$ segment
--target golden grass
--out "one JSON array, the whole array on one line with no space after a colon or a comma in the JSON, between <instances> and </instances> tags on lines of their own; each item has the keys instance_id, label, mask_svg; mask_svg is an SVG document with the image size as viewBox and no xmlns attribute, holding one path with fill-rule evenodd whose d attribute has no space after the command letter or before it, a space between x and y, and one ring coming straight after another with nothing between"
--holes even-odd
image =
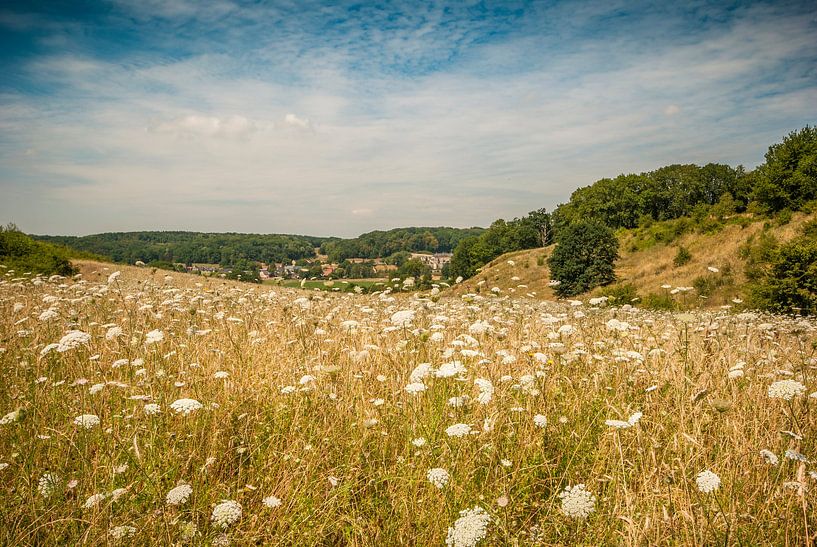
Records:
<instances>
[{"instance_id":1,"label":"golden grass","mask_svg":"<svg viewBox=\"0 0 817 547\"><path fill-rule=\"evenodd\" d=\"M640 295L663 292L662 285L677 287L690 287L697 277L712 275L707 269L710 265L723 271L731 269L732 284L718 289L706 299L700 299L694 294L679 296L678 300L684 299L685 307L711 308L731 304L732 298L745 296L743 290L745 283L744 262L739 256L739 249L753 236L757 236L762 230L765 221L761 220L744 227L730 223L714 234L688 233L669 244L657 244L645 250L633 251L628 249L633 234L626 231L620 241L620 258L616 264L617 283L632 284ZM552 246L503 254L483 267L478 274L451 289L452 294L459 295L475 292L485 294L496 286L504 295L556 301L555 293L548 285L550 274L545 260L552 250ZM770 232L783 243L795 237L804 223L816 217L796 212L790 222L782 226L773 226ZM692 255L691 261L681 267L673 264L679 245L686 247Z\"/></svg>"},{"instance_id":2,"label":"golden grass","mask_svg":"<svg viewBox=\"0 0 817 547\"><path fill-rule=\"evenodd\" d=\"M35 282L6 275L0 283L0 416L21 408L20 418L0 426L2 493L0 545L116 544L112 531L132 525L134 534L122 544L165 545L183 543L183 530L194 530L192 545L231 541L236 545L441 545L460 510L481 506L491 517L483 545L809 544L816 533L813 466L782 456L789 449L817 459L813 391L817 390L813 321L709 312L686 315L655 314L633 309L594 309L499 296L345 295L270 288L122 266L120 278L106 282L114 266L84 262L82 279ZM558 493L581 482L597 497L594 512L584 521L563 515ZM455 378L424 377L426 391L414 396L404 390L416 365L430 362L435 369L457 359L467 369ZM211 522L212 508L224 498L240 502L242 518L222 531ZM768 385L781 378L801 381L809 390L789 403L767 397ZM73 329L90 334L90 341L67 351L42 351ZM697 491L695 476L707 468L721 476L721 488L710 495ZM166 505L165 494L180 483L191 484L194 493L182 507ZM170 404L181 398L197 399L204 407L186 416L175 414ZM428 469L444 467L452 479L441 491L425 479ZM476 378L490 379L496 391L488 404L477 402ZM629 429L611 429L604 420L622 420L641 410L642 420ZM449 438L445 429L458 422L471 425L475 433L464 438ZM59 477L56 490L47 497L37 487L45 472ZM98 415L101 424L86 431L72 423L81 413ZM413 310L411 325L394 326L394 312ZM763 462L759 450L770 449L781 459L776 467ZM143 410L147 402L160 405L162 413L151 417ZM450 407L448 399L465 395L472 399L460 407ZM162 330L163 340L148 345L148 331ZM743 377L728 379L728 372L742 361ZM282 505L268 509L261 500L276 495ZM94 493L108 496L87 509L85 503ZM533 424L537 413L548 417L545 429ZM122 336L105 337L112 324L122 328ZM625 331L614 330L613 318L629 323ZM109 494L120 487L127 490L115 501ZM428 441L420 448L411 443L419 436ZM39 319L51 307L56 317Z\"/></svg>"}]
</instances>

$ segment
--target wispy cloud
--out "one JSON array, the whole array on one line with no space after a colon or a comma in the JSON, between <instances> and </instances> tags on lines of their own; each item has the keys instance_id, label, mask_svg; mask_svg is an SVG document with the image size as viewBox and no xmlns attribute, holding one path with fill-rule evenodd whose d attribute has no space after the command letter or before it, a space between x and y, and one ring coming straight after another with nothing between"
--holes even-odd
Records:
<instances>
[{"instance_id":1,"label":"wispy cloud","mask_svg":"<svg viewBox=\"0 0 817 547\"><path fill-rule=\"evenodd\" d=\"M806 5L754 4L727 10L705 4L685 9L602 2L540 5L523 2L489 11L481 3L354 5L280 2L272 6L221 1L210 4L180 1L124 3L90 14L0 12L0 24L22 42L2 62L14 77L0 85L0 180L4 195L0 215L34 232L81 233L117 229L179 228L353 235L368 229L414 224L482 225L566 200L574 188L620 172L646 170L668 163L720 161L751 166L761 161L766 145L817 117L817 44L813 39L817 21ZM33 17L50 23L45 32L30 24ZM56 35L64 43L59 48L47 45Z\"/></svg>"}]
</instances>

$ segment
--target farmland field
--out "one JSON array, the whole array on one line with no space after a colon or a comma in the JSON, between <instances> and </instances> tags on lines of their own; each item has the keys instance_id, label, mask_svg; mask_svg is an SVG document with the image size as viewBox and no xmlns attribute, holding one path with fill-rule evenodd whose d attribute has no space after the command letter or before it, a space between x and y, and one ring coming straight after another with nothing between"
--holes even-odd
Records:
<instances>
[{"instance_id":1,"label":"farmland field","mask_svg":"<svg viewBox=\"0 0 817 547\"><path fill-rule=\"evenodd\" d=\"M495 295L341 294L235 283L186 275L86 262L78 278L33 278L6 271L0 282L0 492L0 544L428 545L673 544L810 545L815 535L817 360L815 321L727 310L672 314L609 306L602 300L566 304Z\"/></svg>"}]
</instances>

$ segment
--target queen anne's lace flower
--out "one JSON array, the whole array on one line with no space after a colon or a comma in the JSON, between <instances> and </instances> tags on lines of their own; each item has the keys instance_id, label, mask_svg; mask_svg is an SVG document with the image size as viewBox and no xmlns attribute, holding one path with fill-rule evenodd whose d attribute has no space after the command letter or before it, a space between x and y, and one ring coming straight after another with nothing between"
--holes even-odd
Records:
<instances>
[{"instance_id":1,"label":"queen anne's lace flower","mask_svg":"<svg viewBox=\"0 0 817 547\"><path fill-rule=\"evenodd\" d=\"M192 487L188 484L180 484L169 491L166 495L166 503L169 505L174 505L176 506L185 504L187 502L193 491Z\"/></svg>"},{"instance_id":2,"label":"queen anne's lace flower","mask_svg":"<svg viewBox=\"0 0 817 547\"><path fill-rule=\"evenodd\" d=\"M164 334L161 330L153 330L147 333L145 340L146 345L152 344L160 342L164 339Z\"/></svg>"},{"instance_id":3,"label":"queen anne's lace flower","mask_svg":"<svg viewBox=\"0 0 817 547\"><path fill-rule=\"evenodd\" d=\"M781 380L771 384L768 389L768 397L775 399L782 399L788 401L796 397L804 394L806 390L805 386L800 382L793 380Z\"/></svg>"},{"instance_id":4,"label":"queen anne's lace flower","mask_svg":"<svg viewBox=\"0 0 817 547\"><path fill-rule=\"evenodd\" d=\"M147 403L143 408L144 414L151 416L161 413L161 408L159 404L153 403Z\"/></svg>"},{"instance_id":5,"label":"queen anne's lace flower","mask_svg":"<svg viewBox=\"0 0 817 547\"><path fill-rule=\"evenodd\" d=\"M440 489L444 488L450 479L450 475L445 469L441 468L431 468L427 473L427 478L431 484L433 484L436 488Z\"/></svg>"},{"instance_id":6,"label":"queen anne's lace flower","mask_svg":"<svg viewBox=\"0 0 817 547\"><path fill-rule=\"evenodd\" d=\"M719 489L721 482L720 476L709 470L706 470L699 473L696 477L696 483L700 492L708 494Z\"/></svg>"},{"instance_id":7,"label":"queen anne's lace flower","mask_svg":"<svg viewBox=\"0 0 817 547\"><path fill-rule=\"evenodd\" d=\"M0 419L0 425L5 425L16 422L19 418L21 413L19 408L17 410L10 412L1 418Z\"/></svg>"},{"instance_id":8,"label":"queen anne's lace flower","mask_svg":"<svg viewBox=\"0 0 817 547\"><path fill-rule=\"evenodd\" d=\"M607 426L619 429L624 429L632 427L638 423L643 415L641 412L636 412L629 417L627 421L615 420L606 420L605 423Z\"/></svg>"},{"instance_id":9,"label":"queen anne's lace flower","mask_svg":"<svg viewBox=\"0 0 817 547\"><path fill-rule=\"evenodd\" d=\"M574 486L567 486L559 495L561 502L561 510L567 516L573 518L583 519L587 517L594 511L595 507L596 498L591 492L587 490L584 484L578 484Z\"/></svg>"},{"instance_id":10,"label":"queen anne's lace flower","mask_svg":"<svg viewBox=\"0 0 817 547\"><path fill-rule=\"evenodd\" d=\"M539 428L545 428L547 425L547 417L541 414L536 414L533 419L534 425Z\"/></svg>"},{"instance_id":11,"label":"queen anne's lace flower","mask_svg":"<svg viewBox=\"0 0 817 547\"><path fill-rule=\"evenodd\" d=\"M477 397L477 403L484 405L488 404L492 400L494 391L494 387L490 380L482 378L478 378L474 380L474 384L476 385L479 390L479 394Z\"/></svg>"},{"instance_id":12,"label":"queen anne's lace flower","mask_svg":"<svg viewBox=\"0 0 817 547\"><path fill-rule=\"evenodd\" d=\"M136 527L124 525L114 527L109 530L109 534L113 540L120 541L129 538L135 535L137 531Z\"/></svg>"},{"instance_id":13,"label":"queen anne's lace flower","mask_svg":"<svg viewBox=\"0 0 817 547\"><path fill-rule=\"evenodd\" d=\"M262 502L266 507L271 508L276 508L280 506L282 502L278 497L274 496L270 496L263 498Z\"/></svg>"},{"instance_id":14,"label":"queen anne's lace flower","mask_svg":"<svg viewBox=\"0 0 817 547\"><path fill-rule=\"evenodd\" d=\"M421 382L414 382L405 386L405 391L412 395L416 395L426 390L426 385Z\"/></svg>"},{"instance_id":15,"label":"queen anne's lace flower","mask_svg":"<svg viewBox=\"0 0 817 547\"><path fill-rule=\"evenodd\" d=\"M211 519L215 526L226 528L235 523L242 517L242 507L238 502L231 500L222 500L213 510Z\"/></svg>"},{"instance_id":16,"label":"queen anne's lace flower","mask_svg":"<svg viewBox=\"0 0 817 547\"><path fill-rule=\"evenodd\" d=\"M187 398L183 398L175 401L171 403L170 408L175 412L180 414L187 415L198 410L204 406L200 402L194 399Z\"/></svg>"},{"instance_id":17,"label":"queen anne's lace flower","mask_svg":"<svg viewBox=\"0 0 817 547\"><path fill-rule=\"evenodd\" d=\"M56 349L59 352L63 353L81 346L82 345L86 345L90 342L91 338L90 334L77 330L71 330L66 335L61 338Z\"/></svg>"},{"instance_id":18,"label":"queen anne's lace flower","mask_svg":"<svg viewBox=\"0 0 817 547\"><path fill-rule=\"evenodd\" d=\"M446 434L450 437L463 437L469 435L471 431L470 425L462 423L458 423L450 426L446 430Z\"/></svg>"},{"instance_id":19,"label":"queen anne's lace flower","mask_svg":"<svg viewBox=\"0 0 817 547\"><path fill-rule=\"evenodd\" d=\"M76 417L73 421L73 424L84 429L92 429L100 424L100 419L98 416L91 414L84 414Z\"/></svg>"},{"instance_id":20,"label":"queen anne's lace flower","mask_svg":"<svg viewBox=\"0 0 817 547\"><path fill-rule=\"evenodd\" d=\"M412 310L401 310L392 314L390 319L393 325L400 327L409 326L413 321L416 313Z\"/></svg>"},{"instance_id":21,"label":"queen anne's lace flower","mask_svg":"<svg viewBox=\"0 0 817 547\"><path fill-rule=\"evenodd\" d=\"M452 547L473 547L481 540L485 538L487 533L487 527L491 519L489 514L482 507L476 506L474 508L461 511L460 516L448 530L446 541L446 545Z\"/></svg>"},{"instance_id":22,"label":"queen anne's lace flower","mask_svg":"<svg viewBox=\"0 0 817 547\"><path fill-rule=\"evenodd\" d=\"M779 463L779 459L776 454L768 450L764 449L759 452L764 461L769 464L775 466Z\"/></svg>"},{"instance_id":23,"label":"queen anne's lace flower","mask_svg":"<svg viewBox=\"0 0 817 547\"><path fill-rule=\"evenodd\" d=\"M43 497L48 498L58 490L59 490L62 485L62 479L57 475L46 471L38 480L38 491Z\"/></svg>"},{"instance_id":24,"label":"queen anne's lace flower","mask_svg":"<svg viewBox=\"0 0 817 547\"><path fill-rule=\"evenodd\" d=\"M96 506L106 498L106 494L102 493L98 493L91 496L84 502L83 508L90 509Z\"/></svg>"}]
</instances>

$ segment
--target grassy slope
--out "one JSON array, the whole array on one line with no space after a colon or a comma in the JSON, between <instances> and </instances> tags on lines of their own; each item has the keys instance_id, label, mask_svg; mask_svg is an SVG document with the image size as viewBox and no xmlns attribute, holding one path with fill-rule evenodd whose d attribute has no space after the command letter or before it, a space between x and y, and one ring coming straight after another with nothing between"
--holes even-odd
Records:
<instances>
[{"instance_id":1,"label":"grassy slope","mask_svg":"<svg viewBox=\"0 0 817 547\"><path fill-rule=\"evenodd\" d=\"M631 232L625 233L621 239L621 257L616 266L619 283L632 283L641 295L661 291L661 285L692 286L695 277L710 275L706 267L713 266L722 270L729 264L733 273L736 285L715 292L705 303L711 306L722 305L734 296L741 294L741 287L746 281L743 273L744 265L737 252L750 236L760 234L765 221L757 221L748 226L728 225L715 234L687 233L668 245L658 244L643 251L629 252L627 243L633 237ZM459 295L479 290L484 292L498 286L503 293L549 300L555 300L554 292L546 285L550 280L548 267L542 257L548 257L553 247L548 247L508 253L497 258L484 267L479 274L451 289L451 293ZM772 232L781 241L789 240L797 234L802 224L815 216L798 214L788 224L772 228ZM692 255L690 262L680 267L674 267L673 261L679 245L686 247Z\"/></svg>"}]
</instances>

